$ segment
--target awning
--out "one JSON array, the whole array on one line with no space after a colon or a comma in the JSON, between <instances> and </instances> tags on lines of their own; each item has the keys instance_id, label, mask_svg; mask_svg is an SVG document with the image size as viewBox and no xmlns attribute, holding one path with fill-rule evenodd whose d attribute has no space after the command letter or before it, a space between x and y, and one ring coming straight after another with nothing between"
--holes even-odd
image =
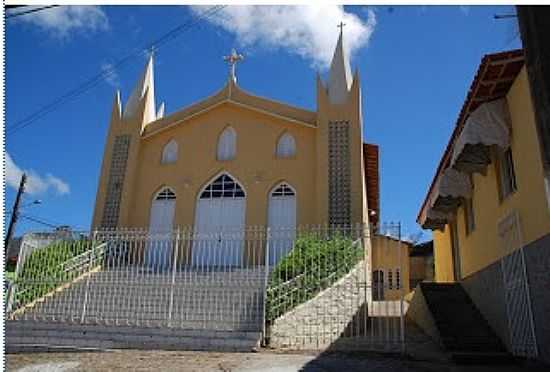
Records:
<instances>
[{"instance_id":1,"label":"awning","mask_svg":"<svg viewBox=\"0 0 550 372\"><path fill-rule=\"evenodd\" d=\"M476 172L484 174L487 166L491 163L490 152L490 147L495 145L503 149L508 148L510 141L510 118L506 100L501 98L481 105L469 115L460 134L455 142L450 164L451 168L467 173L472 173Z\"/></svg>"},{"instance_id":2,"label":"awning","mask_svg":"<svg viewBox=\"0 0 550 372\"><path fill-rule=\"evenodd\" d=\"M442 230L448 221L448 215L444 213L433 210L430 206L424 210L420 217L419 221L422 228L425 229L435 230L438 229Z\"/></svg>"},{"instance_id":3,"label":"awning","mask_svg":"<svg viewBox=\"0 0 550 372\"><path fill-rule=\"evenodd\" d=\"M441 175L434 187L429 206L436 211L449 214L454 211L461 203L461 198L470 198L472 193L472 186L468 175L451 168L447 168Z\"/></svg>"}]
</instances>

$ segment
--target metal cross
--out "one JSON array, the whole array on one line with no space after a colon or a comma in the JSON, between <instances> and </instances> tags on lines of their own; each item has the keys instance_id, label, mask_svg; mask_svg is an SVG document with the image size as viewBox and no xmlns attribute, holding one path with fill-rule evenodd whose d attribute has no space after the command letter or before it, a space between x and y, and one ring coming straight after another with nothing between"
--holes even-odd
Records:
<instances>
[{"instance_id":1,"label":"metal cross","mask_svg":"<svg viewBox=\"0 0 550 372\"><path fill-rule=\"evenodd\" d=\"M339 29L340 27L340 31L341 33L343 32L343 28L346 24L341 21L337 26Z\"/></svg>"},{"instance_id":2,"label":"metal cross","mask_svg":"<svg viewBox=\"0 0 550 372\"><path fill-rule=\"evenodd\" d=\"M224 56L224 61L228 62L229 66L229 76L235 80L236 80L235 71L235 69L236 63L244 59L244 56L241 54L237 54L236 50L233 48L230 55L226 56Z\"/></svg>"}]
</instances>

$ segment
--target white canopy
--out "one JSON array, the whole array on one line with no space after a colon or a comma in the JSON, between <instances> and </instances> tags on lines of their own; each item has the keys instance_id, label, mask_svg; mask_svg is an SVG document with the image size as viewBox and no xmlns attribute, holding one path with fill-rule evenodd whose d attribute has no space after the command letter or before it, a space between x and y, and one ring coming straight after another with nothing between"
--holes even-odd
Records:
<instances>
[{"instance_id":1,"label":"white canopy","mask_svg":"<svg viewBox=\"0 0 550 372\"><path fill-rule=\"evenodd\" d=\"M435 230L436 229L443 229L448 220L448 215L444 213L433 210L431 207L427 206L423 211L420 217L419 221L422 228L427 229Z\"/></svg>"},{"instance_id":2,"label":"white canopy","mask_svg":"<svg viewBox=\"0 0 550 372\"><path fill-rule=\"evenodd\" d=\"M450 164L452 168L468 173L479 172L484 173L486 167L490 162L490 146L496 145L505 150L510 145L510 118L508 108L505 99L499 99L481 105L468 116L461 133L455 142Z\"/></svg>"},{"instance_id":3,"label":"white canopy","mask_svg":"<svg viewBox=\"0 0 550 372\"><path fill-rule=\"evenodd\" d=\"M447 168L442 173L435 185L430 200L430 207L438 212L448 213L454 210L460 203L460 198L471 198L472 194L472 185L468 175L451 168Z\"/></svg>"}]
</instances>

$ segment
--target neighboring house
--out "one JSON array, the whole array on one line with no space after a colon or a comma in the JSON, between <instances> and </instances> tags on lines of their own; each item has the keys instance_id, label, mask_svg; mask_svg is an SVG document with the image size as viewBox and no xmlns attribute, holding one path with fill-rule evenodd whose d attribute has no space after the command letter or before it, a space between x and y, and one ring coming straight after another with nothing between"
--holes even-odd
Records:
<instances>
[{"instance_id":1,"label":"neighboring house","mask_svg":"<svg viewBox=\"0 0 550 372\"><path fill-rule=\"evenodd\" d=\"M411 247L409 254L410 276L409 274L410 289L413 290L417 285L419 283L423 281L434 281L434 271L433 248L433 241L429 241L422 243L416 244Z\"/></svg>"},{"instance_id":2,"label":"neighboring house","mask_svg":"<svg viewBox=\"0 0 550 372\"><path fill-rule=\"evenodd\" d=\"M433 230L435 267L435 281L440 282L460 281L476 305L495 331L510 349L522 355L542 354L550 355L550 332L547 324L550 311L550 300L548 295L550 244L550 191L545 186L542 144L535 119L529 81L522 49L487 55L483 58L458 117L456 125L419 214L418 221L423 227Z\"/></svg>"},{"instance_id":3,"label":"neighboring house","mask_svg":"<svg viewBox=\"0 0 550 372\"><path fill-rule=\"evenodd\" d=\"M372 241L372 292L373 300L377 301L388 300L398 300L411 291L409 284L410 272L409 252L412 246L411 243L388 236L382 235L375 235Z\"/></svg>"},{"instance_id":4,"label":"neighboring house","mask_svg":"<svg viewBox=\"0 0 550 372\"><path fill-rule=\"evenodd\" d=\"M378 204L377 195L368 195L367 185L377 190L378 182L370 179L367 169L375 167L374 177L378 177L378 148L363 143L363 129L360 82L358 72L353 75L340 32L326 84L317 76L317 111L311 111L257 96L243 90L237 83L234 63L241 57L234 52L228 58L232 65L225 86L209 97L164 117L164 103L157 109L155 100L152 56L148 62L144 73L123 108L120 93L116 94L103 157L92 228L133 227L147 228L154 233L170 231L178 226L193 226L198 235L227 230L240 233L247 226L268 226L274 230L314 224L354 225L377 221L378 213L368 214L369 203Z\"/></svg>"}]
</instances>

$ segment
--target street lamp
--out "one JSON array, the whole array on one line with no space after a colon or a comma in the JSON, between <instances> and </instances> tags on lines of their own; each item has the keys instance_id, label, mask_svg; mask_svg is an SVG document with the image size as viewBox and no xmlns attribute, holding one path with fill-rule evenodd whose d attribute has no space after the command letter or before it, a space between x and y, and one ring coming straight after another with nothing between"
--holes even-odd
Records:
<instances>
[{"instance_id":1,"label":"street lamp","mask_svg":"<svg viewBox=\"0 0 550 372\"><path fill-rule=\"evenodd\" d=\"M38 199L37 199L33 201L25 204L19 207L22 208L32 205L37 205L42 203L42 201Z\"/></svg>"}]
</instances>

